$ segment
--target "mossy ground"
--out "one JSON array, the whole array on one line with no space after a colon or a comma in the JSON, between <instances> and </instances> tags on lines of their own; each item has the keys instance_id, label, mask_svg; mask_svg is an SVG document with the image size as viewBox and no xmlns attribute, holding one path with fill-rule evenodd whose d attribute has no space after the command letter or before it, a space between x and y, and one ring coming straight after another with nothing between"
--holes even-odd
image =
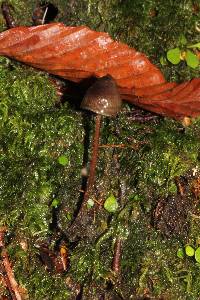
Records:
<instances>
[{"instance_id":1,"label":"mossy ground","mask_svg":"<svg viewBox=\"0 0 200 300\"><path fill-rule=\"evenodd\" d=\"M85 119L86 115L67 102L59 106L54 85L49 82L49 75L4 58L0 58L0 131L0 226L6 225L8 229L6 244L13 263L16 279L25 290L26 297L32 300L41 299L75 299L77 290L81 290L82 299L144 299L189 299L199 299L200 291L199 264L189 256L177 257L177 250L188 244L197 247L200 242L199 228L200 224L198 201L191 192L193 180L200 176L200 158L199 154L200 120L195 120L192 125L186 128L179 122L165 118L160 118L142 123L134 120L133 108L126 105L116 119L103 121L101 132L101 143L105 145L125 145L121 148L105 147L100 149L94 199L103 202L112 192L119 203L119 208L115 214L107 213L102 206L96 205L94 219L89 236L77 243L71 243L67 233L67 229L76 210L81 188L81 171L84 152ZM165 66L158 65L160 56L165 55L167 50L175 46L180 34L184 34L191 43L200 41L199 32L195 29L200 16L199 1L110 1L73 1L51 0L59 11L56 21L61 21L68 25L76 25L85 24L97 30L107 31L115 38L125 42L145 53L163 70L167 79L180 81L199 76L199 70L193 70L182 64L174 67L169 64ZM152 213L159 199L177 194L177 188L174 182L174 178L187 178L187 194L194 208L188 215L190 230L187 236L173 236L168 239L153 227ZM56 246L62 238L69 251L70 267L66 273L59 275L53 268L43 265L40 259L41 249L46 247L58 256ZM12 0L13 12L18 24L31 25L31 16L37 1ZM121 237L122 243L121 274L116 277L111 269L115 239ZM65 155L67 163L63 166L58 160L61 155ZM0 16L1 31L5 29L5 24L2 16ZM57 227L52 226L56 219ZM90 122L91 135L93 125Z\"/></svg>"}]
</instances>

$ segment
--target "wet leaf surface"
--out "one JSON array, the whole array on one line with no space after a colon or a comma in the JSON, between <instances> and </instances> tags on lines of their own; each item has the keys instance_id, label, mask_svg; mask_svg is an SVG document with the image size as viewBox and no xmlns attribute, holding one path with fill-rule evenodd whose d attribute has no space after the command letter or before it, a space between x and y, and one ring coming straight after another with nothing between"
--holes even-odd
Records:
<instances>
[{"instance_id":1,"label":"wet leaf surface","mask_svg":"<svg viewBox=\"0 0 200 300\"><path fill-rule=\"evenodd\" d=\"M122 99L126 100L136 105L159 114L176 118L182 118L186 116L196 117L200 115L200 79L197 78L179 85L165 83L164 77L157 67L150 62L145 55L122 43L114 41L107 33L94 31L85 26L75 27L67 27L60 23L50 24L32 27L19 27L13 28L0 34L0 54L10 57L30 65L36 68L44 70L50 73L75 82L91 79L91 77L102 77L106 75L112 76L115 80L118 86ZM177 65L180 59L179 48L175 48L168 52L168 58ZM187 57L188 64L193 67L197 67L198 58L194 55L189 54Z\"/></svg>"}]
</instances>

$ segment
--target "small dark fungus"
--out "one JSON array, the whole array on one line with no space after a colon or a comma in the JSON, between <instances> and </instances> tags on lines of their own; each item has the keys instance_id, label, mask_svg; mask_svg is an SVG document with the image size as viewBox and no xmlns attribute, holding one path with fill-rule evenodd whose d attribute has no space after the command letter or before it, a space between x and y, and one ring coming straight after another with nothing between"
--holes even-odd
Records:
<instances>
[{"instance_id":1,"label":"small dark fungus","mask_svg":"<svg viewBox=\"0 0 200 300\"><path fill-rule=\"evenodd\" d=\"M104 76L95 82L88 90L81 104L81 108L88 110L101 115L108 116L113 117L111 116L116 116L119 111L120 111L122 103L120 95L117 89L117 87L115 81L109 76Z\"/></svg>"}]
</instances>

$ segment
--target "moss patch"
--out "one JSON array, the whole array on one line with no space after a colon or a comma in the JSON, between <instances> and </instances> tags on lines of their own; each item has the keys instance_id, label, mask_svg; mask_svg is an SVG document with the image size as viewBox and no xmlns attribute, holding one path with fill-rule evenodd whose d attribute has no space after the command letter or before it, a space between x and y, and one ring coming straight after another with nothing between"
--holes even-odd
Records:
<instances>
[{"instance_id":1,"label":"moss patch","mask_svg":"<svg viewBox=\"0 0 200 300\"><path fill-rule=\"evenodd\" d=\"M91 208L92 222L88 235L76 242L66 233L80 203L81 173L84 150L84 142L86 115L67 102L60 104L54 85L49 82L49 75L0 57L0 173L0 226L7 225L6 246L13 263L15 275L20 286L24 287L30 299L73 299L79 294L84 299L97 299L101 297L127 299L139 299L145 296L154 299L198 299L200 291L199 266L195 259L184 254L184 248L187 243L196 249L199 245L199 179L200 122L197 118L191 126L185 128L181 123L165 118L156 117L154 121L136 122L134 116L134 108L124 105L123 110L116 119L104 119L101 131L101 144L105 146L100 148L95 187L91 197L95 204L95 212ZM191 43L199 41L199 32L195 29L199 18L198 2L192 1L179 2L147 1L73 1L51 0L53 4L58 7L59 13L56 20L69 25L80 25L85 24L97 30L105 30L113 36L144 52L158 65L160 56L166 54L167 50L175 46L180 34L184 34ZM154 227L153 216L159 202L172 197L176 198L182 187L175 184L175 179L185 179L184 192L191 203L191 208L188 214L189 230L187 237L178 236L166 237ZM13 0L14 16L19 24L30 25L32 12L35 6L33 1ZM183 64L176 66L168 65L162 67L168 80L186 80L199 75L199 70L192 70ZM122 240L121 272L117 277L111 269L115 242L118 237ZM118 206L116 212L108 212L103 207L103 203L112 193L117 200ZM59 261L62 247L66 247L70 264L65 272L57 270L63 265ZM6 28L1 15L0 20L1 31ZM177 257L177 249L183 249L183 257ZM93 126L92 120L89 125L91 138Z\"/></svg>"}]
</instances>

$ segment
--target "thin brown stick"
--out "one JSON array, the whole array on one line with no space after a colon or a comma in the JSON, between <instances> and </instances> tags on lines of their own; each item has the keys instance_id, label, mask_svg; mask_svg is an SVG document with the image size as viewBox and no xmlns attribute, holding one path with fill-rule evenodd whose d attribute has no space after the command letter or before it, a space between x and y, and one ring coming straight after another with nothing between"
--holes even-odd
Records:
<instances>
[{"instance_id":1,"label":"thin brown stick","mask_svg":"<svg viewBox=\"0 0 200 300\"><path fill-rule=\"evenodd\" d=\"M2 285L3 283L3 286L9 290L11 298L13 299L11 300L16 300L16 298L14 292L13 293L12 289L9 279L7 275L2 261L1 260L0 269L1 276L0 280Z\"/></svg>"},{"instance_id":2,"label":"thin brown stick","mask_svg":"<svg viewBox=\"0 0 200 300\"><path fill-rule=\"evenodd\" d=\"M0 227L0 247L4 247L4 238L6 230L7 230L5 226L1 226L3 227Z\"/></svg>"},{"instance_id":3,"label":"thin brown stick","mask_svg":"<svg viewBox=\"0 0 200 300\"><path fill-rule=\"evenodd\" d=\"M82 217L85 212L87 206L87 202L89 198L89 196L93 187L95 179L95 174L97 161L98 157L99 141L100 133L101 119L101 115L96 115L95 118L95 125L94 136L92 146L92 155L90 163L89 175L87 183L82 202L80 208L76 217L71 225L68 230L68 234L70 232L74 234L75 228L80 225L82 221Z\"/></svg>"},{"instance_id":4,"label":"thin brown stick","mask_svg":"<svg viewBox=\"0 0 200 300\"><path fill-rule=\"evenodd\" d=\"M126 148L130 148L135 150L139 149L139 147L145 144L148 144L145 142L137 142L139 143L131 144L132 145L124 144L105 144L99 145L99 148L119 148L121 149Z\"/></svg>"},{"instance_id":5,"label":"thin brown stick","mask_svg":"<svg viewBox=\"0 0 200 300\"><path fill-rule=\"evenodd\" d=\"M13 300L22 300L21 296L19 292L19 288L18 284L15 279L13 271L10 263L8 254L4 244L4 238L6 230L6 229L7 228L4 227L0 228L0 245L2 248L1 257L4 269L5 269L6 276L5 277L5 281L9 290Z\"/></svg>"},{"instance_id":6,"label":"thin brown stick","mask_svg":"<svg viewBox=\"0 0 200 300\"><path fill-rule=\"evenodd\" d=\"M85 193L84 196L83 203L82 201L82 206L86 206L84 205L87 204L87 201L89 197L90 192L93 187L95 179L95 174L98 156L99 142L100 133L101 119L101 115L96 115L95 118L95 128L93 141L92 150L92 155L90 163L89 175Z\"/></svg>"},{"instance_id":7,"label":"thin brown stick","mask_svg":"<svg viewBox=\"0 0 200 300\"><path fill-rule=\"evenodd\" d=\"M114 255L112 263L112 269L116 275L119 275L120 274L121 264L121 249L122 243L121 238L118 237L115 242L114 249Z\"/></svg>"},{"instance_id":8,"label":"thin brown stick","mask_svg":"<svg viewBox=\"0 0 200 300\"><path fill-rule=\"evenodd\" d=\"M121 148L130 147L130 145L122 144L101 144L103 145L99 145L99 148Z\"/></svg>"}]
</instances>

